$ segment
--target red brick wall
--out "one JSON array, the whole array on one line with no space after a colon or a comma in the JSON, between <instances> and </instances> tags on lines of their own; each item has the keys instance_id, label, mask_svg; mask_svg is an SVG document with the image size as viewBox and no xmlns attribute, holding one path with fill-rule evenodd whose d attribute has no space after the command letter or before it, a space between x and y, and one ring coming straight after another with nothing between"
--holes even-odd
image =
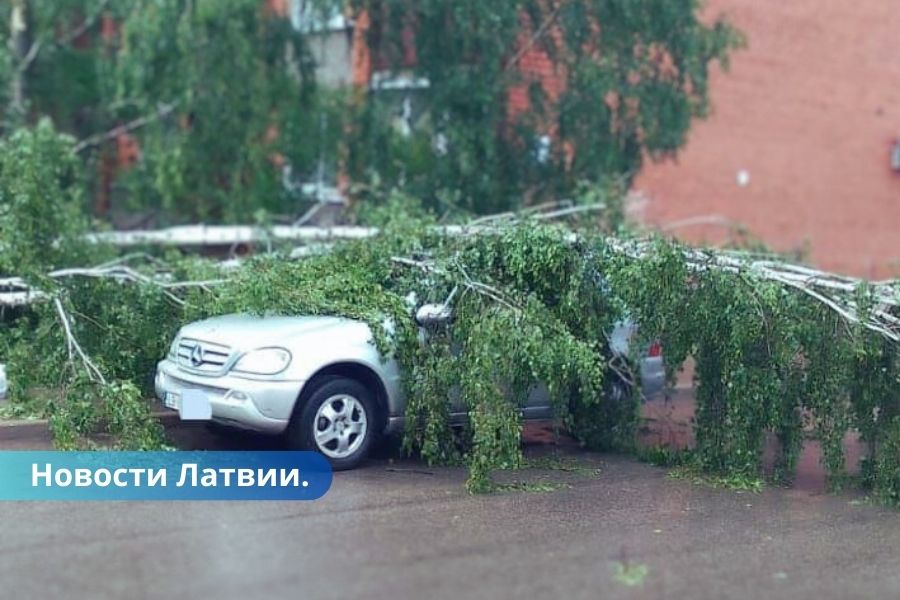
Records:
<instances>
[{"instance_id":1,"label":"red brick wall","mask_svg":"<svg viewBox=\"0 0 900 600\"><path fill-rule=\"evenodd\" d=\"M542 26L532 24L529 17L523 13L520 18L522 30L518 37L517 47L509 60L514 62L506 68L517 68L521 77L521 83L511 88L508 95L508 112L511 120L530 109L529 85L540 82L548 106L552 107L566 89L566 77L561 68L554 63L544 47L547 42L560 44L561 33L557 27L551 27L543 32L540 41L533 39L536 31ZM551 123L555 120L550 118Z\"/></svg>"},{"instance_id":2,"label":"red brick wall","mask_svg":"<svg viewBox=\"0 0 900 600\"><path fill-rule=\"evenodd\" d=\"M809 245L811 262L832 270L877 278L900 272L900 175L890 170L890 149L900 133L900 4L893 0L708 0L708 14L725 13L748 36L748 47L734 56L730 74L715 73L711 81L713 115L693 128L688 145L676 160L646 167L634 186L649 199L642 211L650 224L663 224L701 215L720 215L739 222L777 249L786 250ZM701 226L678 229L679 236L695 241L720 241L724 235L721 227ZM741 188L736 174L743 169L749 174L749 183Z\"/></svg>"}]
</instances>

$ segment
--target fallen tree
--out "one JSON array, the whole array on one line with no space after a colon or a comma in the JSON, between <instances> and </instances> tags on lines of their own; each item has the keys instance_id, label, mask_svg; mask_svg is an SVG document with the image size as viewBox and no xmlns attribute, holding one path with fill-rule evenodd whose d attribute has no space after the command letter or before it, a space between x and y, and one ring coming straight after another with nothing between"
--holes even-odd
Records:
<instances>
[{"instance_id":1,"label":"fallen tree","mask_svg":"<svg viewBox=\"0 0 900 600\"><path fill-rule=\"evenodd\" d=\"M714 250L683 247L683 258L692 271L712 269L739 275L747 274L787 286L802 292L833 310L850 323L861 322L855 295L864 286L875 302L875 306L867 312L865 327L896 342L900 342L900 319L894 314L900 304L897 281L893 280L871 282L785 262L774 255L764 255L736 250ZM121 247L152 245L193 246L255 244L277 241L303 242L314 246L298 246L291 254L292 259L307 256L317 243L368 239L379 235L379 228L355 226L322 227L308 226L278 226L270 227L189 225L160 230L89 233L85 240ZM148 282L167 289L215 285L225 280L170 282L156 281L122 264L133 258L153 258L146 253L136 253L95 267L62 269L46 273L52 279L78 276ZM505 227L519 223L522 217L511 212L477 219L468 225L434 226L431 232L445 236L496 235ZM0 279L0 306L17 306L45 299L41 291L32 289L21 277ZM656 242L652 238L621 240L611 238L606 241L611 249L635 260L646 258ZM558 209L527 217L531 222L590 211L602 210L602 204ZM574 243L578 237L573 233L567 239ZM174 301L179 302L177 296L169 295ZM490 224L501 220L501 225Z\"/></svg>"},{"instance_id":2,"label":"fallen tree","mask_svg":"<svg viewBox=\"0 0 900 600\"><path fill-rule=\"evenodd\" d=\"M338 240L334 229L310 239L331 241L327 252L316 251L292 261L287 253L259 256L231 268L196 259L162 262L146 255L135 255L89 268L58 269L28 282L27 290L37 302L13 326L7 349L11 381L22 390L62 386L70 391L53 406L65 443L108 421L122 430L127 420L111 418L118 405L110 388L134 398L181 323L201 317L236 311L342 315L368 322L382 351L395 354L404 366L409 400L405 448L432 462L463 461L470 467L472 490L489 490L492 470L520 465L518 402L537 380L547 383L559 421L589 447L633 449L638 400L612 403L603 392L614 373L606 338L614 323L627 315L639 322L643 340L661 340L671 375L689 355L697 362L697 445L690 458L699 469L746 478L760 477L763 437L770 431L781 441L777 476L790 478L805 434L811 428L822 442L826 464L835 486L844 481L843 435L857 429L869 444L866 479L886 501L900 500L898 400L898 292L894 282L866 282L784 263L772 256L733 251L697 250L659 239L614 239L507 216L455 228L405 221L381 229L341 229L350 239ZM454 327L434 334L426 347L420 344L404 298L412 291L423 301L453 304ZM452 386L459 386L469 406L470 424L460 446L451 435L446 398ZM132 428L130 446L158 439L145 431L153 425L141 415L142 428ZM386 314L400 324L394 336L387 336L380 327ZM4 286L25 286L25 280L6 279ZM462 353L450 353L451 344L462 345Z\"/></svg>"}]
</instances>

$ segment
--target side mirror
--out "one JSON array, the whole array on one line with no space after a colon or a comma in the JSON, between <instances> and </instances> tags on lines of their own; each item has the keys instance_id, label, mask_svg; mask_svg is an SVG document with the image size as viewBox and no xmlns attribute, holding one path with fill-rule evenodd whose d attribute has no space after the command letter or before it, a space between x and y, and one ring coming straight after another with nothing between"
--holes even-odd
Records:
<instances>
[{"instance_id":1,"label":"side mirror","mask_svg":"<svg viewBox=\"0 0 900 600\"><path fill-rule=\"evenodd\" d=\"M448 306L444 304L425 304L416 311L415 319L418 324L422 326L431 326L443 324L450 320L452 316L452 309Z\"/></svg>"}]
</instances>

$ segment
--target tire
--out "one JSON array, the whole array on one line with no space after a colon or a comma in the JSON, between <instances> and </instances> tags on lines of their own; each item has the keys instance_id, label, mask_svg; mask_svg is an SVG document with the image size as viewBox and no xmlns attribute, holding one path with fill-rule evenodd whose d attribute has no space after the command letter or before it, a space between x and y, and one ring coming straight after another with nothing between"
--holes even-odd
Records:
<instances>
[{"instance_id":1,"label":"tire","mask_svg":"<svg viewBox=\"0 0 900 600\"><path fill-rule=\"evenodd\" d=\"M315 382L305 398L305 402L297 407L287 432L287 442L290 447L320 452L328 459L334 470L349 470L358 466L375 446L379 435L377 406L372 393L358 381L344 377L331 377Z\"/></svg>"}]
</instances>

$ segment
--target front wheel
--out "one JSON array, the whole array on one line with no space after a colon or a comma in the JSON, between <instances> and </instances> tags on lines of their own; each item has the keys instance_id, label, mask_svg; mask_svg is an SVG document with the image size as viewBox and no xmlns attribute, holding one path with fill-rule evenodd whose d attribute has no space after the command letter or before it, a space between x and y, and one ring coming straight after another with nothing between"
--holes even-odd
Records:
<instances>
[{"instance_id":1,"label":"front wheel","mask_svg":"<svg viewBox=\"0 0 900 600\"><path fill-rule=\"evenodd\" d=\"M376 425L377 421L376 406L371 393L358 381L343 377L332 377L315 385L299 412L292 421L288 433L288 442L290 446L318 451L327 457L335 471L355 468L367 455L375 443L378 434Z\"/></svg>"}]
</instances>

